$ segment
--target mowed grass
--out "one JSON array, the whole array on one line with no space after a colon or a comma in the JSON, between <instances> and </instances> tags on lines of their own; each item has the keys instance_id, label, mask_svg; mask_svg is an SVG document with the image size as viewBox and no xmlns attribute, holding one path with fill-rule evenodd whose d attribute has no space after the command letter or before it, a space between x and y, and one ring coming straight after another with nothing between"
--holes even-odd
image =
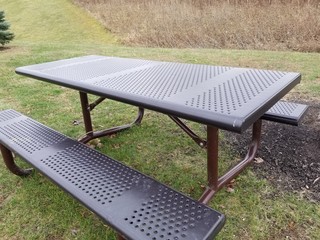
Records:
<instances>
[{"instance_id":1,"label":"mowed grass","mask_svg":"<svg viewBox=\"0 0 320 240\"><path fill-rule=\"evenodd\" d=\"M74 6L67 0L46 1L16 0L9 1L0 0L0 7L6 11L6 17L11 24L17 39L10 44L10 48L0 51L0 109L14 108L67 135L76 138L83 134L83 125L73 125L73 120L81 120L81 111L77 92L24 77L15 74L14 69L19 66L90 54L96 54L160 60L276 69L303 72L303 81L293 94L302 94L307 98L317 98L319 94L320 59L318 54L235 50L130 48L116 44L116 37L111 35L82 10ZM27 178L20 178L9 173L0 158L0 239L116 239L115 233L90 212L37 172ZM237 178L234 193L221 190L209 205L227 215L226 224L217 239L317 239L320 234L320 204L307 201L298 194L279 192L264 180L259 179L249 168ZM101 139L103 146L99 150L157 179L194 198L198 198L205 183L205 152L199 148L176 126L164 116L147 110L142 126L133 128L114 137ZM136 108L111 101L106 101L93 112L94 124L97 129L129 122L136 116ZM232 155L229 146L221 146L221 168L225 169L238 157ZM202 126L191 124L200 135L204 135ZM19 161L19 165L26 166L23 161Z\"/></svg>"}]
</instances>

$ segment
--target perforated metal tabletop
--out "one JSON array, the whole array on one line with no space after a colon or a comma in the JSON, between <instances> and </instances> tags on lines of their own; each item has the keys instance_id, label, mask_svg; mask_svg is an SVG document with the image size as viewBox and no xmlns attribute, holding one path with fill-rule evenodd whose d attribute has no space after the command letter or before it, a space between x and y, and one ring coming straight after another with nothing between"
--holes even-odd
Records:
<instances>
[{"instance_id":1,"label":"perforated metal tabletop","mask_svg":"<svg viewBox=\"0 0 320 240\"><path fill-rule=\"evenodd\" d=\"M246 129L258 119L270 108L300 82L301 77L299 73L264 70L248 68L237 68L205 65L164 62L123 58L99 56L87 56L17 68L17 73L60 85L142 107L224 129L236 132L241 132Z\"/></svg>"}]
</instances>

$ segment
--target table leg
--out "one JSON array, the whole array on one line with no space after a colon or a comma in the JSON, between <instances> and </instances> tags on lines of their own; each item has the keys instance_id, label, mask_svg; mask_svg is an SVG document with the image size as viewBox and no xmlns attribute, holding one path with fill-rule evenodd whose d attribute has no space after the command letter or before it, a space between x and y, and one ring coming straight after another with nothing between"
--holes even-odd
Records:
<instances>
[{"instance_id":1,"label":"table leg","mask_svg":"<svg viewBox=\"0 0 320 240\"><path fill-rule=\"evenodd\" d=\"M247 153L244 159L236 165L227 171L223 176L219 177L218 172L218 140L219 142L218 130L216 127L208 126L207 131L207 157L208 185L206 189L200 198L199 201L205 204L207 204L217 192L219 190L237 176L253 161L258 149L260 143L261 133L261 121L260 119L254 123L252 131L252 140Z\"/></svg>"},{"instance_id":2,"label":"table leg","mask_svg":"<svg viewBox=\"0 0 320 240\"><path fill-rule=\"evenodd\" d=\"M84 123L85 127L86 135L78 140L81 142L86 143L93 139L105 136L111 135L129 128L136 124L140 124L142 120L144 114L144 110L143 108L139 108L137 117L132 123L120 126L114 127L109 129L98 131L94 131L92 126L91 113L90 113L98 104L102 102L105 98L100 98L92 104L89 104L87 93L82 92L78 92L80 93L80 98L81 104Z\"/></svg>"},{"instance_id":3,"label":"table leg","mask_svg":"<svg viewBox=\"0 0 320 240\"><path fill-rule=\"evenodd\" d=\"M91 116L90 111L90 107L87 94L88 93L80 92L79 91L81 104L82 110L83 118L85 126L85 130L88 137L91 136L93 136L93 130Z\"/></svg>"}]
</instances>

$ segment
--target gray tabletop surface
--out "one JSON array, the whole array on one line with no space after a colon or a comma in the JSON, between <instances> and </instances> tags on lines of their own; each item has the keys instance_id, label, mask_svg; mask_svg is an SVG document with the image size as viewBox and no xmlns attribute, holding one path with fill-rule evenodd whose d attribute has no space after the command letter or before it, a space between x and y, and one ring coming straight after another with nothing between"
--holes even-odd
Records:
<instances>
[{"instance_id":1,"label":"gray tabletop surface","mask_svg":"<svg viewBox=\"0 0 320 240\"><path fill-rule=\"evenodd\" d=\"M216 66L156 61L91 55L16 68L16 73L70 88L153 110L228 130L236 132L242 132L255 122L271 107L284 96L296 85L300 82L301 77L299 73L247 68Z\"/></svg>"}]
</instances>

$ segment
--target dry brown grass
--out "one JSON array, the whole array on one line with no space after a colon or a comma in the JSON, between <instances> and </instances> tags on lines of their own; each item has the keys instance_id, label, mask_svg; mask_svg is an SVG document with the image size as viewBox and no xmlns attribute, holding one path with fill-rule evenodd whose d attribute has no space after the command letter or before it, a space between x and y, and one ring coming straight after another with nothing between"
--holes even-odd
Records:
<instances>
[{"instance_id":1,"label":"dry brown grass","mask_svg":"<svg viewBox=\"0 0 320 240\"><path fill-rule=\"evenodd\" d=\"M124 0L73 0L78 4L84 7L105 25L107 29L119 36L121 41L126 44L136 46L169 47L218 48L257 49L309 51L320 52L320 0L246 0Z\"/></svg>"}]
</instances>

